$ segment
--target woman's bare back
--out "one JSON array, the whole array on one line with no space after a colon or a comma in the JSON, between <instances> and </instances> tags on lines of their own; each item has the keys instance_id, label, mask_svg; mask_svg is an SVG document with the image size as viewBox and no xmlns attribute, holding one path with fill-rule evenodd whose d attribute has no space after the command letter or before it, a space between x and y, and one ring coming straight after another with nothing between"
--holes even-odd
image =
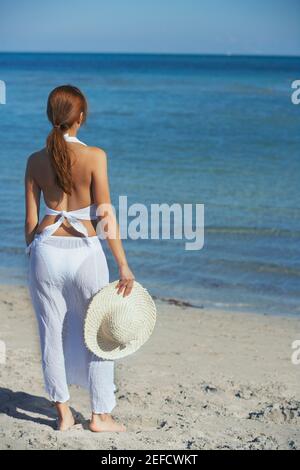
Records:
<instances>
[{"instance_id":1,"label":"woman's bare back","mask_svg":"<svg viewBox=\"0 0 300 470\"><path fill-rule=\"evenodd\" d=\"M68 142L68 148L70 153L72 181L73 187L71 195L66 194L57 184L54 171L46 148L34 153L30 158L30 166L32 175L43 194L46 205L52 209L70 211L89 206L97 202L97 192L99 195L99 188L95 187L97 182L94 176L95 166L101 152L105 157L105 152L98 148L85 146L80 143ZM66 220L53 234L59 236L81 236ZM35 233L41 233L45 227L52 224L57 220L57 216L47 215L42 218ZM97 221L85 220L81 220L88 232L89 237L96 234L95 227Z\"/></svg>"}]
</instances>

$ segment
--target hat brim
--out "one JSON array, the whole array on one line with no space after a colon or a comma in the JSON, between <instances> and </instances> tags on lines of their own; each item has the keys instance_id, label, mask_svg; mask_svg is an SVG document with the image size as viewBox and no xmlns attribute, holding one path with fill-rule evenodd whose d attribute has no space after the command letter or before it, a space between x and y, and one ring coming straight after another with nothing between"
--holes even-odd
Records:
<instances>
[{"instance_id":1,"label":"hat brim","mask_svg":"<svg viewBox=\"0 0 300 470\"><path fill-rule=\"evenodd\" d=\"M148 291L135 281L130 295L125 297L117 293L116 285L120 281L114 281L103 288L92 298L88 307L84 325L84 338L87 348L97 356L104 359L113 360L121 358L131 354L138 350L149 338L153 331L156 320L156 306ZM132 309L132 314L141 316L143 323L143 330L139 332L138 337L125 345L114 343L101 336L101 325L106 316L113 312L117 312L124 307Z\"/></svg>"}]
</instances>

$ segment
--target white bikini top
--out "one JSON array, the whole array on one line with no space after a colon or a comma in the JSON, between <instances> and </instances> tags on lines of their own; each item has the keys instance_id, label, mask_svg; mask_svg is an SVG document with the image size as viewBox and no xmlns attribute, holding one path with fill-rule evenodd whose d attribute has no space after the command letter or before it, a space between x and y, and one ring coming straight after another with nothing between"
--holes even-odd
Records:
<instances>
[{"instance_id":1,"label":"white bikini top","mask_svg":"<svg viewBox=\"0 0 300 470\"><path fill-rule=\"evenodd\" d=\"M44 229L42 233L46 233L45 237L53 234L59 227L63 222L66 219L74 229L82 234L87 237L88 233L86 227L79 220L93 220L97 219L96 210L97 206L94 204L80 209L69 211L61 210L63 211L55 210L50 208L46 205L45 215L49 215L60 216L58 220L55 223L48 226Z\"/></svg>"},{"instance_id":2,"label":"white bikini top","mask_svg":"<svg viewBox=\"0 0 300 470\"><path fill-rule=\"evenodd\" d=\"M86 237L88 237L88 233L86 228L80 220L93 220L97 219L97 204L93 204L76 210L69 211L61 210L61 211L50 208L46 205L45 215L49 215L60 216L58 220L53 224L47 226L41 233L36 235L39 239L44 239L52 235L60 226L64 221L66 219L74 229L78 232L82 234ZM71 136L67 133L63 135L67 142L72 142L79 143L86 146L86 144L80 141L77 137ZM30 248L33 242L26 247L26 253L30 253Z\"/></svg>"}]
</instances>

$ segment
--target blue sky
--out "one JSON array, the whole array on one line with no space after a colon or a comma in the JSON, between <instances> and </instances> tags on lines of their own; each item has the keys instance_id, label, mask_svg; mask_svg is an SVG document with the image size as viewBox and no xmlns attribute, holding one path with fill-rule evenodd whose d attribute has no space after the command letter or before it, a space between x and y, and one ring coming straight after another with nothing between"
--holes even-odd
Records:
<instances>
[{"instance_id":1,"label":"blue sky","mask_svg":"<svg viewBox=\"0 0 300 470\"><path fill-rule=\"evenodd\" d=\"M0 0L0 51L46 51L113 52L145 52L202 53L265 54L300 55L300 0L108 0L104 1L100 0Z\"/></svg>"}]
</instances>

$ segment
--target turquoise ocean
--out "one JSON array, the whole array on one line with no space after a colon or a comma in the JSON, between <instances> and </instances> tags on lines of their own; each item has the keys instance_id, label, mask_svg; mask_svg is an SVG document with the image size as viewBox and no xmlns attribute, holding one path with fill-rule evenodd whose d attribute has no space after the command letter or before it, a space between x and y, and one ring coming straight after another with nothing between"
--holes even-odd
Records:
<instances>
[{"instance_id":1,"label":"turquoise ocean","mask_svg":"<svg viewBox=\"0 0 300 470\"><path fill-rule=\"evenodd\" d=\"M185 240L125 240L124 244L130 264L137 278L154 296L183 300L199 306L289 315L300 315L300 107L291 103L291 82L300 78L300 58L184 55L120 54L38 54L0 53L0 79L6 82L6 104L0 106L0 283L26 284L27 259L24 253L24 195L23 182L26 159L33 152L43 147L50 127L45 114L47 95L52 88L62 84L71 83L81 88L88 97L90 111L88 120L78 137L88 144L102 147L108 155L110 182L113 202L117 207L120 194L128 196L128 204L143 203L149 208L152 203L200 203L205 205L205 243L201 251L185 251ZM113 281L118 274L111 255L105 247Z\"/></svg>"}]
</instances>

